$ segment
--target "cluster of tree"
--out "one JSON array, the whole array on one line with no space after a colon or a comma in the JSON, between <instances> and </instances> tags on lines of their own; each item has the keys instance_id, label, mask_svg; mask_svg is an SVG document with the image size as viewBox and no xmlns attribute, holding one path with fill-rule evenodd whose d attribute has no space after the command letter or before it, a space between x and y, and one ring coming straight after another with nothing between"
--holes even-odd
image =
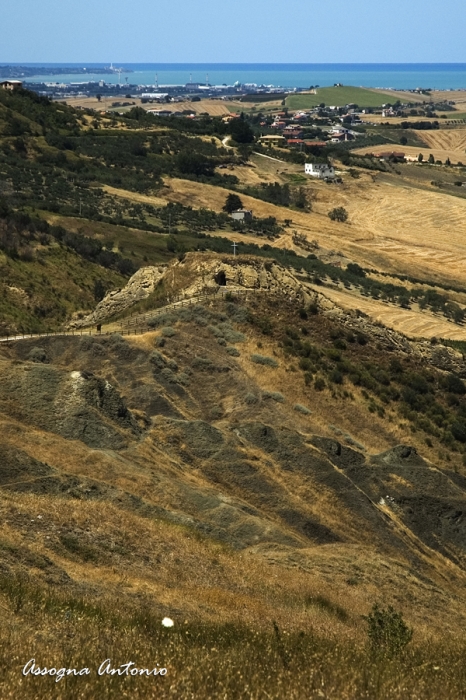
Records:
<instances>
[{"instance_id":1,"label":"cluster of tree","mask_svg":"<svg viewBox=\"0 0 466 700\"><path fill-rule=\"evenodd\" d=\"M105 249L100 241L78 234L73 233L60 226L51 226L45 220L35 217L31 217L27 212L14 211L4 200L0 200L0 249L12 258L34 259L34 245L40 243L41 247L49 245L52 239L71 249L83 258L107 268L115 270L126 276L133 275L137 268L131 260L124 258L119 254Z\"/></svg>"}]
</instances>

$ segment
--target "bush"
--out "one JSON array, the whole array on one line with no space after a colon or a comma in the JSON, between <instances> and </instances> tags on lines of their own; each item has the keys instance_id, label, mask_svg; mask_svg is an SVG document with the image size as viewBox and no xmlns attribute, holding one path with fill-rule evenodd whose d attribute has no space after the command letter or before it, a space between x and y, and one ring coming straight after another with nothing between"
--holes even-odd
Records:
<instances>
[{"instance_id":1,"label":"bush","mask_svg":"<svg viewBox=\"0 0 466 700\"><path fill-rule=\"evenodd\" d=\"M246 404L251 405L256 404L258 401L258 397L254 394L252 392L248 392L245 396L244 399Z\"/></svg>"},{"instance_id":2,"label":"bush","mask_svg":"<svg viewBox=\"0 0 466 700\"><path fill-rule=\"evenodd\" d=\"M412 639L413 630L408 627L404 621L401 613L396 612L392 606L386 608L380 608L375 603L368 617L364 616L368 626L368 634L371 647L374 652L392 656L399 654Z\"/></svg>"},{"instance_id":3,"label":"bush","mask_svg":"<svg viewBox=\"0 0 466 700\"><path fill-rule=\"evenodd\" d=\"M165 337L172 337L177 334L176 333L175 329L169 326L166 326L162 328L162 335Z\"/></svg>"},{"instance_id":4,"label":"bush","mask_svg":"<svg viewBox=\"0 0 466 700\"><path fill-rule=\"evenodd\" d=\"M33 347L30 351L27 359L32 362L39 363L47 363L48 359L47 354L44 348L38 347Z\"/></svg>"},{"instance_id":5,"label":"bush","mask_svg":"<svg viewBox=\"0 0 466 700\"><path fill-rule=\"evenodd\" d=\"M320 391L324 390L326 385L324 380L322 377L318 377L315 379L314 386L315 390Z\"/></svg>"},{"instance_id":6,"label":"bush","mask_svg":"<svg viewBox=\"0 0 466 700\"><path fill-rule=\"evenodd\" d=\"M276 360L270 357L257 354L252 354L250 360L251 358L251 361L257 364L265 365L273 367L278 367L278 364Z\"/></svg>"},{"instance_id":7,"label":"bush","mask_svg":"<svg viewBox=\"0 0 466 700\"><path fill-rule=\"evenodd\" d=\"M343 377L342 373L338 370L337 369L333 369L330 373L329 378L332 383L338 384L342 384L343 382Z\"/></svg>"},{"instance_id":8,"label":"bush","mask_svg":"<svg viewBox=\"0 0 466 700\"><path fill-rule=\"evenodd\" d=\"M311 414L311 411L306 407L300 404L295 404L293 408L297 411L305 415L307 415Z\"/></svg>"},{"instance_id":9,"label":"bush","mask_svg":"<svg viewBox=\"0 0 466 700\"><path fill-rule=\"evenodd\" d=\"M262 395L264 399L272 399L275 401L280 402L284 402L285 399L283 395L279 392L263 391Z\"/></svg>"},{"instance_id":10,"label":"bush","mask_svg":"<svg viewBox=\"0 0 466 700\"><path fill-rule=\"evenodd\" d=\"M348 218L348 214L347 210L343 207L339 207L332 209L328 214L329 218L333 221L344 222L346 222Z\"/></svg>"},{"instance_id":11,"label":"bush","mask_svg":"<svg viewBox=\"0 0 466 700\"><path fill-rule=\"evenodd\" d=\"M233 346L228 346L226 349L227 353L232 356L235 357L241 356L240 355L240 351L239 353L238 349Z\"/></svg>"}]
</instances>

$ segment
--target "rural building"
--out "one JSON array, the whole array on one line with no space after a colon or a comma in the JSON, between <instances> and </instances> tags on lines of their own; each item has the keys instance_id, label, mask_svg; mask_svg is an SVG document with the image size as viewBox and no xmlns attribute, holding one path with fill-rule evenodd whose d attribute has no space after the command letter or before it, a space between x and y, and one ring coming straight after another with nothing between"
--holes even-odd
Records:
<instances>
[{"instance_id":1,"label":"rural building","mask_svg":"<svg viewBox=\"0 0 466 700\"><path fill-rule=\"evenodd\" d=\"M282 147L286 145L286 140L284 136L280 135L266 135L259 138L259 143L264 146L269 147Z\"/></svg>"},{"instance_id":2,"label":"rural building","mask_svg":"<svg viewBox=\"0 0 466 700\"><path fill-rule=\"evenodd\" d=\"M22 81L16 80L5 80L0 82L0 88L11 90L22 87Z\"/></svg>"},{"instance_id":3,"label":"rural building","mask_svg":"<svg viewBox=\"0 0 466 700\"><path fill-rule=\"evenodd\" d=\"M325 163L305 163L305 174L315 177L319 179L335 179L335 171L334 167Z\"/></svg>"},{"instance_id":4,"label":"rural building","mask_svg":"<svg viewBox=\"0 0 466 700\"><path fill-rule=\"evenodd\" d=\"M252 220L253 216L252 211L250 210L240 209L231 213L230 217L236 221L247 222Z\"/></svg>"},{"instance_id":5,"label":"rural building","mask_svg":"<svg viewBox=\"0 0 466 700\"><path fill-rule=\"evenodd\" d=\"M397 152L393 151L390 152L386 151L388 152L384 152L372 153L373 157L378 158L382 160L398 160L403 161L405 158L405 153L401 152Z\"/></svg>"},{"instance_id":6,"label":"rural building","mask_svg":"<svg viewBox=\"0 0 466 700\"><path fill-rule=\"evenodd\" d=\"M176 114L169 110L164 110L162 109L158 110L154 109L150 109L146 111L148 112L146 113L151 114L155 116L166 117L172 116L172 114Z\"/></svg>"}]
</instances>

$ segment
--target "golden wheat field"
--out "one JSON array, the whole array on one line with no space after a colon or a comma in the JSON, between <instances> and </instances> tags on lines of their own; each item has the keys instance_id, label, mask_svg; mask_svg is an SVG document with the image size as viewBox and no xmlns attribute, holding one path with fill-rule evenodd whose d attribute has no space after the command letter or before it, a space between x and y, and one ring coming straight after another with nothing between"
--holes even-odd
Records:
<instances>
[{"instance_id":1,"label":"golden wheat field","mask_svg":"<svg viewBox=\"0 0 466 700\"><path fill-rule=\"evenodd\" d=\"M281 246L291 242L292 231L297 230L316 240L323 248L339 250L352 259L392 272L410 274L416 265L417 276L424 276L428 279L466 282L466 201L440 192L417 189L401 183L395 185L376 176L365 175L356 180L345 177L342 187L313 182L306 185L312 204L312 213L293 211L241 194L242 203L258 217L274 216L282 222L289 217L293 223L273 245ZM166 177L163 187L156 196L148 196L109 187L104 188L110 193L133 201L147 202L158 206L171 200L189 206L210 208L218 212L222 210L228 190L203 183ZM349 213L349 223L332 222L326 214L335 206L344 206ZM252 185L256 177L248 167L247 178ZM275 179L281 180L281 164L273 164L278 171Z\"/></svg>"},{"instance_id":2,"label":"golden wheat field","mask_svg":"<svg viewBox=\"0 0 466 700\"><path fill-rule=\"evenodd\" d=\"M428 160L430 155L434 156L435 161L441 161L442 165L448 157L455 166L458 162L466 162L466 154L465 149L458 148L452 145L448 147L446 138L444 144L432 142L432 145L428 145L423 133L421 138L426 141L426 147L405 145L403 146L396 145L392 143L388 143L376 146L363 147L359 149L355 149L353 153L363 155L368 154L386 152L401 152L410 157L417 158L419 154L423 155L424 161ZM440 134L444 133L441 130Z\"/></svg>"},{"instance_id":3,"label":"golden wheat field","mask_svg":"<svg viewBox=\"0 0 466 700\"><path fill-rule=\"evenodd\" d=\"M460 153L465 156L466 152L466 128L460 128L456 129L446 129L427 131L419 134L419 137L432 149Z\"/></svg>"}]
</instances>

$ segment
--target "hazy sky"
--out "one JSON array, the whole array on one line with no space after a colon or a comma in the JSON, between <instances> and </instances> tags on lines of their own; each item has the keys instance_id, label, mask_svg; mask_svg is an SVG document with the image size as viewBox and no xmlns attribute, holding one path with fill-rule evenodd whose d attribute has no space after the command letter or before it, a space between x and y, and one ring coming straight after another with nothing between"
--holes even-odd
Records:
<instances>
[{"instance_id":1,"label":"hazy sky","mask_svg":"<svg viewBox=\"0 0 466 700\"><path fill-rule=\"evenodd\" d=\"M3 0L1 18L0 62L178 62L307 62L466 62L465 40L466 0L330 0L288 0L284 3L267 0L90 0Z\"/></svg>"}]
</instances>

